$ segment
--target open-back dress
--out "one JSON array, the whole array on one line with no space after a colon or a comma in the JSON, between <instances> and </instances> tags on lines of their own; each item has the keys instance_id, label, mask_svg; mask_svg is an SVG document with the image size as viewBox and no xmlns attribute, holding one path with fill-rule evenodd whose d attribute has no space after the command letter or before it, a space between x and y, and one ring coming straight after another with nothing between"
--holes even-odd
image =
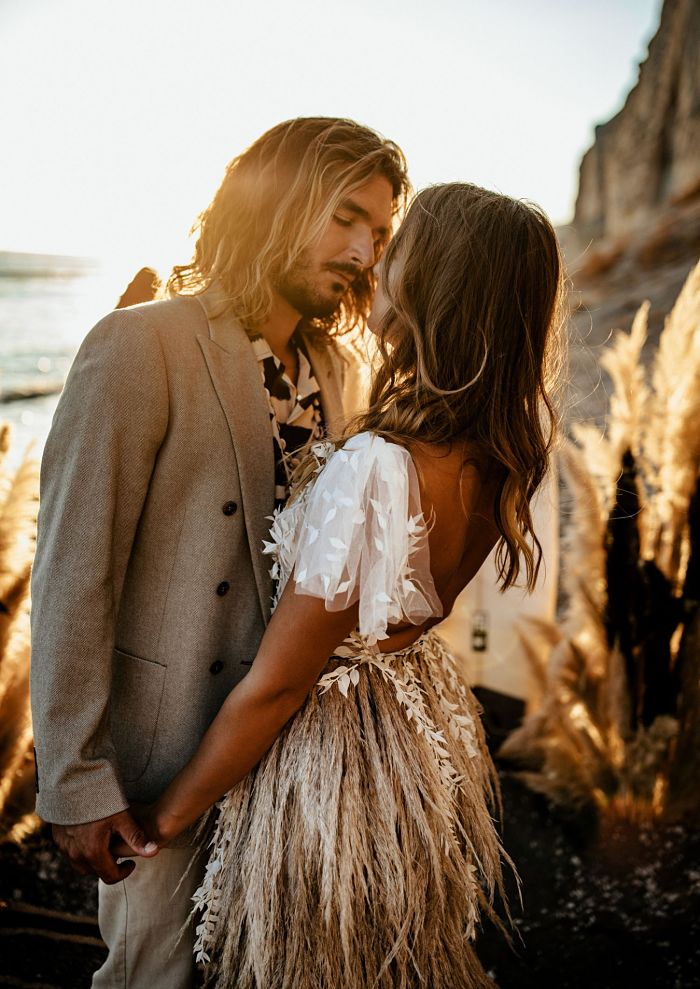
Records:
<instances>
[{"instance_id":1,"label":"open-back dress","mask_svg":"<svg viewBox=\"0 0 700 989\"><path fill-rule=\"evenodd\" d=\"M219 802L204 882L194 896L197 923L195 951L210 983L220 989L478 989L494 985L477 958L473 944L481 911L494 918L494 891L502 891L501 857L506 858L490 813L500 804L497 775L485 744L478 703L459 675L453 656L436 631L427 630L411 645L393 653L377 650L390 625L433 621L443 613L430 571L428 540L415 467L407 449L366 431L347 440L342 448L317 444L317 474L274 519L265 552L271 554L278 599L291 578L298 593L322 598L330 611L359 602L359 626L332 655L316 687L259 764Z\"/></svg>"}]
</instances>

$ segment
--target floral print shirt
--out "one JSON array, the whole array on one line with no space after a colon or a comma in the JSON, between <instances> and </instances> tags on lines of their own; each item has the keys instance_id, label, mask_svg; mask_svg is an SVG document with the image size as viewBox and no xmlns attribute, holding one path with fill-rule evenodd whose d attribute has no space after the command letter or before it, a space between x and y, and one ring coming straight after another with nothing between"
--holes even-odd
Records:
<instances>
[{"instance_id":1,"label":"floral print shirt","mask_svg":"<svg viewBox=\"0 0 700 989\"><path fill-rule=\"evenodd\" d=\"M296 386L287 374L284 363L273 354L267 341L262 337L253 340L252 344L269 404L275 463L275 509L283 508L289 496L292 473L313 444L325 436L325 425L321 403L320 389L316 380L302 339L297 334L293 339L297 349L299 366Z\"/></svg>"}]
</instances>

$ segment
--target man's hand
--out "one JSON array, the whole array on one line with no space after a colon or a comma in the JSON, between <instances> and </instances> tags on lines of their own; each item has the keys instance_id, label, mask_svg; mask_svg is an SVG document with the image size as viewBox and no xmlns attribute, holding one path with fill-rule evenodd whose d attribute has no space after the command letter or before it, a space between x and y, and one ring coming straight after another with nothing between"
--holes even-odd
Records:
<instances>
[{"instance_id":1,"label":"man's hand","mask_svg":"<svg viewBox=\"0 0 700 989\"><path fill-rule=\"evenodd\" d=\"M93 822L75 825L52 825L53 837L60 850L76 871L84 875L96 874L107 884L114 884L128 877L136 866L133 861L117 863L115 855L130 854L145 857L153 857L159 851L157 843L148 840L143 830L128 810ZM119 851L110 848L110 844L118 846Z\"/></svg>"}]
</instances>

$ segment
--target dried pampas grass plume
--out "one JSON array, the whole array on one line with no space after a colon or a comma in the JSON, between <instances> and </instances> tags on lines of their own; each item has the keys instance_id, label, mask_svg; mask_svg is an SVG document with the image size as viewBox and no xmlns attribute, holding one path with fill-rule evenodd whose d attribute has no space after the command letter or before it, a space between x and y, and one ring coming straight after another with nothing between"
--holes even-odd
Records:
<instances>
[{"instance_id":1,"label":"dried pampas grass plume","mask_svg":"<svg viewBox=\"0 0 700 989\"><path fill-rule=\"evenodd\" d=\"M600 361L614 384L605 436L594 427L579 425L563 451L564 474L572 499L571 518L564 542L562 570L567 607L558 641L547 665L536 671L542 694L540 703L502 746L498 755L519 765L524 782L561 804L596 807L602 815L623 815L633 819L688 816L700 821L700 687L700 300L700 263L689 276L664 326L649 385L640 359L647 328L648 302L639 309L629 334L619 333Z\"/></svg>"},{"instance_id":2,"label":"dried pampas grass plume","mask_svg":"<svg viewBox=\"0 0 700 989\"><path fill-rule=\"evenodd\" d=\"M682 583L688 558L687 531L688 527L687 510L697 479L700 456L700 263L689 276L665 324L660 340L652 375L653 392L647 428L642 431L642 439L653 472L649 479L652 492L651 505L652 515L650 537L653 542L653 555L666 578L675 580L676 590Z\"/></svg>"},{"instance_id":3,"label":"dried pampas grass plume","mask_svg":"<svg viewBox=\"0 0 700 989\"><path fill-rule=\"evenodd\" d=\"M29 579L35 544L38 503L39 468L31 454L26 456L16 471L11 471L5 466L10 443L10 428L4 424L0 428L0 840L19 840L37 825L37 820L33 813L34 799L34 780L31 721L29 705L29 668L30 646L29 615Z\"/></svg>"},{"instance_id":4,"label":"dried pampas grass plume","mask_svg":"<svg viewBox=\"0 0 700 989\"><path fill-rule=\"evenodd\" d=\"M646 301L638 310L629 333L617 331L612 344L601 356L600 364L608 373L613 383L610 405L608 440L611 451L618 464L625 450L629 448L637 459L641 455L640 436L649 398L649 391L640 359L642 350L647 338L648 315L650 306Z\"/></svg>"}]
</instances>

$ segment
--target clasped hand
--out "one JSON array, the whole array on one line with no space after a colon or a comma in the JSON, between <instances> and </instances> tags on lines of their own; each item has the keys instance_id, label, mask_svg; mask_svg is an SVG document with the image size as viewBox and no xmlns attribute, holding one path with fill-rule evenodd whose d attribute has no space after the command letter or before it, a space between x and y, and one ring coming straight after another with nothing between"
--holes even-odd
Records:
<instances>
[{"instance_id":1,"label":"clasped hand","mask_svg":"<svg viewBox=\"0 0 700 989\"><path fill-rule=\"evenodd\" d=\"M71 825L54 824L52 828L54 839L59 849L78 873L85 875L96 875L108 885L117 883L128 877L136 866L133 860L118 862L119 858L137 856L151 858L155 856L164 842L162 837L157 833L152 805L134 805L127 810L93 822Z\"/></svg>"}]
</instances>

